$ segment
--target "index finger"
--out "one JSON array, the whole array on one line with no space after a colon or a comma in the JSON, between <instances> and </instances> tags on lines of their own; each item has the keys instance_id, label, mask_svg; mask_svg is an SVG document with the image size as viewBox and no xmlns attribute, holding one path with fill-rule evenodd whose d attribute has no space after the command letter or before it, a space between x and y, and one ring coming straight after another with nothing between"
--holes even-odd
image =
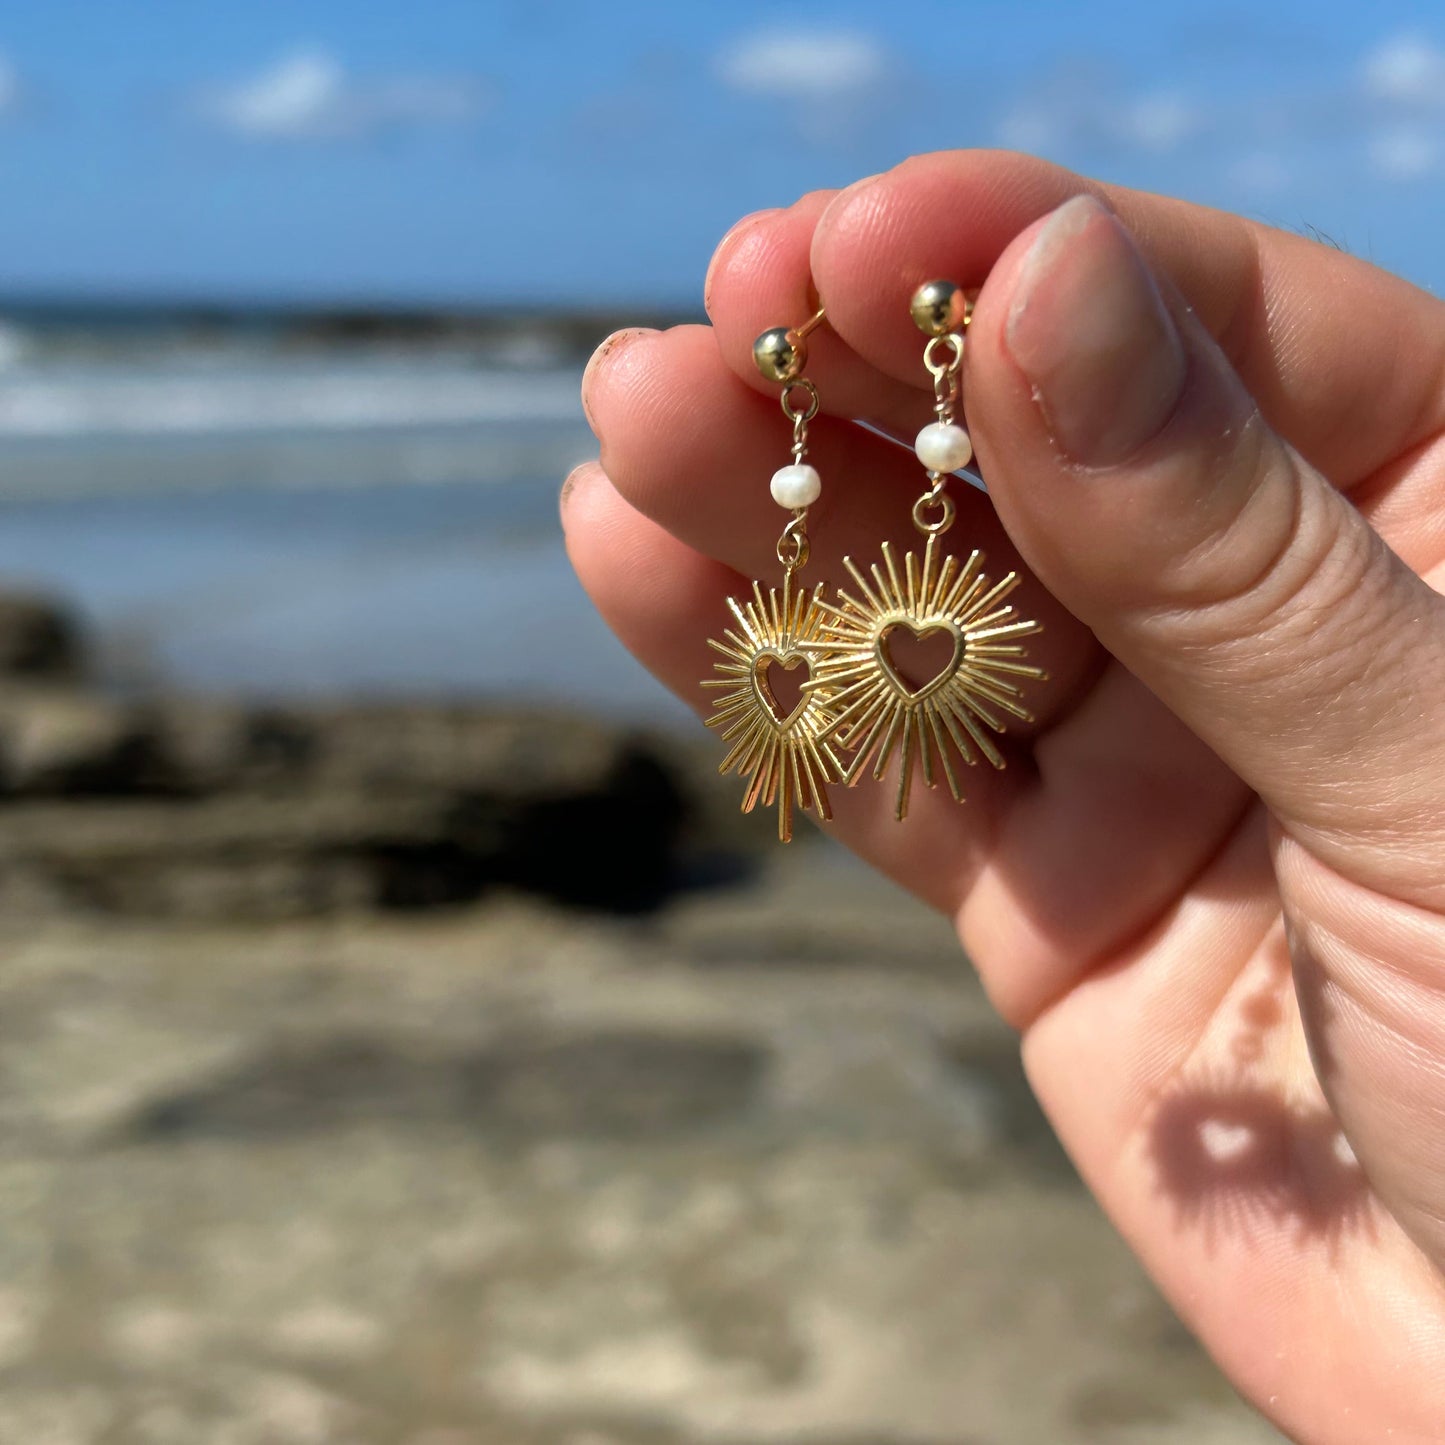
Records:
<instances>
[{"instance_id":1,"label":"index finger","mask_svg":"<svg viewBox=\"0 0 1445 1445\"><path fill-rule=\"evenodd\" d=\"M918 377L920 341L906 308L911 289L924 279L946 276L965 286L982 284L1012 238L1073 195L1090 192L1116 211L1151 262L1172 281L1220 345L1271 425L1338 486L1348 489L1445 428L1445 306L1414 285L1329 246L1221 211L1092 181L1033 157L1004 152L956 151L919 156L839 194L819 217L811 248L811 270L834 327L866 364L900 380Z\"/></svg>"}]
</instances>

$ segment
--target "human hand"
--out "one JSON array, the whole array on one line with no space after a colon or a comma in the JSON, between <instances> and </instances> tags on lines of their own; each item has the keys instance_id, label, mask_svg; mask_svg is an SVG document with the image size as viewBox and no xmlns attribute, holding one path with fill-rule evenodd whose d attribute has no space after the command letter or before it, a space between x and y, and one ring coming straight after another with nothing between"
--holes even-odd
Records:
<instances>
[{"instance_id":1,"label":"human hand","mask_svg":"<svg viewBox=\"0 0 1445 1445\"><path fill-rule=\"evenodd\" d=\"M996 1006L1021 1032L1029 1079L1082 1174L1179 1311L1243 1393L1285 1430L1312 1445L1445 1441L1445 598L1445 305L1399 280L1318 243L1173 200L1102 186L1024 156L958 151L917 158L882 176L742 221L721 243L707 280L711 326L618 335L597 352L583 389L603 455L570 477L562 505L569 550L583 583L626 646L700 711L725 598L773 576L779 516L765 482L786 451L786 425L750 357L757 332L810 314L814 279L833 329L814 333L809 370L824 401L809 447L825 489L810 518L813 578L838 583L844 553L871 558L886 537L906 546L921 473L912 453L853 425L856 417L908 439L932 414L907 298L918 283L940 275L983 288L968 335L963 402L990 498L957 484L956 549L982 548L992 576L1017 566L1030 577L1014 600L1047 629L1029 648L1052 679L1027 691L1038 722L1011 735L1010 768L968 772L969 803L916 788L907 823L894 823L892 788L833 789L836 837L952 916Z\"/></svg>"}]
</instances>

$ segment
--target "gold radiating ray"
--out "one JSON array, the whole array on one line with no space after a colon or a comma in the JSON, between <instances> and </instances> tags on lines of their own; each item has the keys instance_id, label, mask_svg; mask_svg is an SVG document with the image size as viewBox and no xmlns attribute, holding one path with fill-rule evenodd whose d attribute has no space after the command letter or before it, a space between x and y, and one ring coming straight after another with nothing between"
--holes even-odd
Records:
<instances>
[{"instance_id":1,"label":"gold radiating ray","mask_svg":"<svg viewBox=\"0 0 1445 1445\"><path fill-rule=\"evenodd\" d=\"M818 622L814 634L798 640L797 649L812 664L803 692L824 702L833 715L831 739L852 755L842 773L850 787L868 773L881 780L896 757L898 776L894 816L904 819L916 770L928 787L936 786L940 770L955 801L964 801L956 760L972 766L982 758L997 769L1006 761L989 734L1004 733L1006 716L1030 722L1016 679L1042 680L1044 671L1026 662L1020 639L1040 631L1039 623L1017 618L1007 599L1020 580L1011 572L992 584L983 572L983 555L975 550L963 561L942 552L937 535L929 535L921 559L911 550L899 560L888 542L867 575L848 557L844 563L857 591L839 589L837 604L816 600ZM889 637L900 628L918 637L941 631L953 639L954 656L934 677L915 687L896 671L889 654Z\"/></svg>"},{"instance_id":2,"label":"gold radiating ray","mask_svg":"<svg viewBox=\"0 0 1445 1445\"><path fill-rule=\"evenodd\" d=\"M741 811L750 812L760 804L777 807L779 839L791 841L794 809L814 811L821 819L832 819L826 786L843 780L844 769L831 740L836 732L836 716L828 695L803 685L798 705L786 713L775 697L767 674L774 665L787 670L801 664L814 668L805 648L821 636L823 587L795 592L789 570L780 593L754 582L750 601L728 600L728 607L738 629L724 628L723 640L708 639L721 659L713 664L717 676L701 683L704 688L719 690L707 726L719 729L721 739L734 744L718 768L723 774L736 770L746 783Z\"/></svg>"}]
</instances>

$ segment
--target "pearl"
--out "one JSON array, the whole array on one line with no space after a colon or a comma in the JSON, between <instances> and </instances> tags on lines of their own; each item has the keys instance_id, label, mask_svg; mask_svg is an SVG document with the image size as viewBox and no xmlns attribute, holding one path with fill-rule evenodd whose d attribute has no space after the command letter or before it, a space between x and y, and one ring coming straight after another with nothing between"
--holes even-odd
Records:
<instances>
[{"instance_id":1,"label":"pearl","mask_svg":"<svg viewBox=\"0 0 1445 1445\"><path fill-rule=\"evenodd\" d=\"M801 462L781 467L771 478L770 487L773 498L781 506L788 509L798 509L809 505L817 500L821 493L821 479L817 469Z\"/></svg>"},{"instance_id":2,"label":"pearl","mask_svg":"<svg viewBox=\"0 0 1445 1445\"><path fill-rule=\"evenodd\" d=\"M927 471L942 473L954 472L966 465L974 455L971 440L966 430L956 424L936 422L926 426L918 433L915 444L915 453Z\"/></svg>"}]
</instances>

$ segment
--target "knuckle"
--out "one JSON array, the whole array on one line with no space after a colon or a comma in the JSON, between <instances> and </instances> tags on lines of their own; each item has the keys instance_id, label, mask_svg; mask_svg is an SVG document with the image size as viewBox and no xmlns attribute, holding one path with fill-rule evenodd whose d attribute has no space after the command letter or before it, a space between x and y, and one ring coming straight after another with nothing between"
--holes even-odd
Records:
<instances>
[{"instance_id":1,"label":"knuckle","mask_svg":"<svg viewBox=\"0 0 1445 1445\"><path fill-rule=\"evenodd\" d=\"M1154 640L1185 661L1209 655L1211 668L1227 666L1241 682L1252 672L1267 676L1309 662L1325 685L1331 673L1359 674L1362 653L1374 657L1382 643L1390 600L1391 558L1387 548L1338 492L1306 471L1303 463L1260 424L1230 465L1246 467L1257 479L1231 517L1181 554L1170 568L1162 597L1142 621Z\"/></svg>"}]
</instances>

